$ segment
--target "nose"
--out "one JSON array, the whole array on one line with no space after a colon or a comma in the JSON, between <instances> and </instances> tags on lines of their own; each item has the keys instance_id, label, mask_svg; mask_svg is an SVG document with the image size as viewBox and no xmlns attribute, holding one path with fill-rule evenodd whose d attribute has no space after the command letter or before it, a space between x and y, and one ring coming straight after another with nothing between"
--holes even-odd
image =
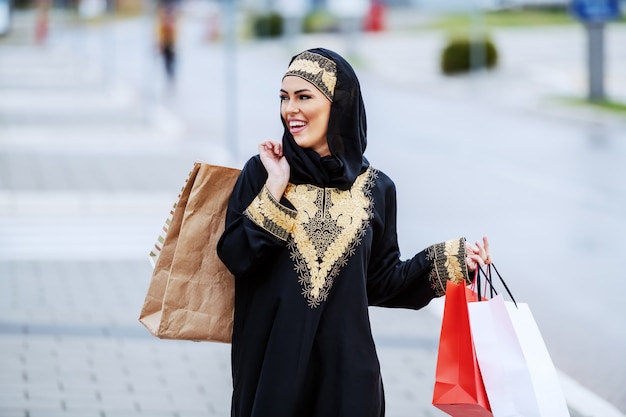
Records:
<instances>
[{"instance_id":1,"label":"nose","mask_svg":"<svg viewBox=\"0 0 626 417\"><path fill-rule=\"evenodd\" d=\"M285 106L285 112L288 114L293 114L298 113L299 109L295 100L287 100Z\"/></svg>"}]
</instances>

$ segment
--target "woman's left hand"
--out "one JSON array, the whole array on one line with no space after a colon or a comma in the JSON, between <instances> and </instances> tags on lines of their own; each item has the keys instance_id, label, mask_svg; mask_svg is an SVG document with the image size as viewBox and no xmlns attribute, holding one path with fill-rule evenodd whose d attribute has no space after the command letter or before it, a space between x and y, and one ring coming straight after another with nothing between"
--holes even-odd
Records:
<instances>
[{"instance_id":1,"label":"woman's left hand","mask_svg":"<svg viewBox=\"0 0 626 417\"><path fill-rule=\"evenodd\" d=\"M475 246L466 242L466 263L469 270L472 271L476 270L478 265L482 266L487 265L492 263L491 256L489 250L489 244L488 240L486 236L484 236L481 242L477 241Z\"/></svg>"}]
</instances>

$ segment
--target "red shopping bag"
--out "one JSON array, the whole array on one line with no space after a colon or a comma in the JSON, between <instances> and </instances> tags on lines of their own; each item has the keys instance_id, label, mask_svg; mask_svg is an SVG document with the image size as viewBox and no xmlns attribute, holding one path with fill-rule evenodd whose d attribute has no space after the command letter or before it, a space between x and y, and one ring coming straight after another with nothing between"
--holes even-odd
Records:
<instances>
[{"instance_id":1,"label":"red shopping bag","mask_svg":"<svg viewBox=\"0 0 626 417\"><path fill-rule=\"evenodd\" d=\"M448 281L447 285L445 302L436 369L435 383L432 404L446 413L454 417L492 417L492 414L475 353L470 327L468 308L468 302L476 301L478 295L463 284L458 284Z\"/></svg>"}]
</instances>

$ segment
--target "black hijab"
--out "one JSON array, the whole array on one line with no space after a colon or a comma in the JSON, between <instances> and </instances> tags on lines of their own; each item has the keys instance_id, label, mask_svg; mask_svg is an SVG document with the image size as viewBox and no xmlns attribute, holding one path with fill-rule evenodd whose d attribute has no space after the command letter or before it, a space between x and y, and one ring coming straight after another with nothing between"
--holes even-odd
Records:
<instances>
[{"instance_id":1,"label":"black hijab","mask_svg":"<svg viewBox=\"0 0 626 417\"><path fill-rule=\"evenodd\" d=\"M321 187L330 187L345 190L349 189L360 174L366 170L369 164L363 155L367 145L366 124L366 115L358 79L352 67L343 57L332 51L321 48L315 48L307 51L321 55L333 61L337 68L337 79L329 118L327 138L331 155L323 157L313 150L302 148L296 143L281 115L284 131L282 141L284 154L290 166L291 171L290 182L297 184L311 184ZM292 57L291 63L298 55Z\"/></svg>"}]
</instances>

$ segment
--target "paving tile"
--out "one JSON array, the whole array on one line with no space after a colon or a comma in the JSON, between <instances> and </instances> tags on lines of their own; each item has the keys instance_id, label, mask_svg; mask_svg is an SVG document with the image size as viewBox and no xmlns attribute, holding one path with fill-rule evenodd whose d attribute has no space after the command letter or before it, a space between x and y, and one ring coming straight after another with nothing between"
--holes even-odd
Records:
<instances>
[{"instance_id":1,"label":"paving tile","mask_svg":"<svg viewBox=\"0 0 626 417\"><path fill-rule=\"evenodd\" d=\"M11 382L20 381L24 379L24 371L21 366L17 367L6 367L8 368L1 367L2 371L0 374L0 385L4 382Z\"/></svg>"},{"instance_id":2,"label":"paving tile","mask_svg":"<svg viewBox=\"0 0 626 417\"><path fill-rule=\"evenodd\" d=\"M44 409L34 408L29 408L28 413L28 417L102 417L102 414L100 410L89 410L87 409L71 411L69 410L53 410L45 408Z\"/></svg>"},{"instance_id":3,"label":"paving tile","mask_svg":"<svg viewBox=\"0 0 626 417\"><path fill-rule=\"evenodd\" d=\"M16 381L4 383L0 382L0 389L2 392L23 393L27 395L38 393L57 392L62 392L58 381L54 380L46 380L44 381Z\"/></svg>"},{"instance_id":4,"label":"paving tile","mask_svg":"<svg viewBox=\"0 0 626 417\"><path fill-rule=\"evenodd\" d=\"M217 416L217 414L215 414L214 410L202 411L203 412L189 411L181 410L176 413L177 417L207 417L208 415L213 416ZM230 411L227 412L229 413L223 414L219 414L224 417L228 417L230 415Z\"/></svg>"},{"instance_id":5,"label":"paving tile","mask_svg":"<svg viewBox=\"0 0 626 417\"><path fill-rule=\"evenodd\" d=\"M198 395L191 395L187 392L182 393L178 392L173 397L173 402L176 408L177 412L207 412L211 410L210 402L206 396Z\"/></svg>"},{"instance_id":6,"label":"paving tile","mask_svg":"<svg viewBox=\"0 0 626 417\"><path fill-rule=\"evenodd\" d=\"M25 389L21 386L17 384L0 384L0 406L4 403L1 398L7 397L5 398L18 397L24 397L27 395Z\"/></svg>"},{"instance_id":7,"label":"paving tile","mask_svg":"<svg viewBox=\"0 0 626 417\"><path fill-rule=\"evenodd\" d=\"M22 409L27 407L28 403L28 399L24 392L0 392L0 407L9 408Z\"/></svg>"},{"instance_id":8,"label":"paving tile","mask_svg":"<svg viewBox=\"0 0 626 417\"><path fill-rule=\"evenodd\" d=\"M69 411L92 410L98 410L102 409L103 403L94 395L92 396L63 396L63 402L65 409Z\"/></svg>"},{"instance_id":9,"label":"paving tile","mask_svg":"<svg viewBox=\"0 0 626 417\"><path fill-rule=\"evenodd\" d=\"M27 411L25 409L21 408L15 408L8 406L3 405L5 404L0 404L0 416L5 417L28 417Z\"/></svg>"},{"instance_id":10,"label":"paving tile","mask_svg":"<svg viewBox=\"0 0 626 417\"><path fill-rule=\"evenodd\" d=\"M230 416L230 407L231 403L229 398L228 401L218 402L212 402L211 405L211 415L222 417L226 417Z\"/></svg>"},{"instance_id":11,"label":"paving tile","mask_svg":"<svg viewBox=\"0 0 626 417\"><path fill-rule=\"evenodd\" d=\"M134 400L138 405L139 409L143 412L147 414L151 414L154 412L167 412L174 413L178 410L172 399L170 395L164 396L152 396L134 395Z\"/></svg>"},{"instance_id":12,"label":"paving tile","mask_svg":"<svg viewBox=\"0 0 626 417\"><path fill-rule=\"evenodd\" d=\"M105 399L110 396L115 397L125 396L133 393L131 388L128 383L121 383L118 381L110 384L105 384L99 383L95 391L99 398Z\"/></svg>"},{"instance_id":13,"label":"paving tile","mask_svg":"<svg viewBox=\"0 0 626 417\"><path fill-rule=\"evenodd\" d=\"M135 410L121 410L113 409L111 410L104 408L100 417L146 417L141 411ZM165 416L159 416L162 417L175 417L174 414L169 414ZM156 417L158 416L153 416Z\"/></svg>"},{"instance_id":14,"label":"paving tile","mask_svg":"<svg viewBox=\"0 0 626 417\"><path fill-rule=\"evenodd\" d=\"M130 393L112 395L114 394L104 394L100 396L100 401L102 409L109 410L124 411L122 410L132 411L136 411L139 407L134 394Z\"/></svg>"},{"instance_id":15,"label":"paving tile","mask_svg":"<svg viewBox=\"0 0 626 417\"><path fill-rule=\"evenodd\" d=\"M61 393L28 393L27 402L27 406L29 409L34 408L41 408L60 409L64 409L64 400Z\"/></svg>"}]
</instances>

